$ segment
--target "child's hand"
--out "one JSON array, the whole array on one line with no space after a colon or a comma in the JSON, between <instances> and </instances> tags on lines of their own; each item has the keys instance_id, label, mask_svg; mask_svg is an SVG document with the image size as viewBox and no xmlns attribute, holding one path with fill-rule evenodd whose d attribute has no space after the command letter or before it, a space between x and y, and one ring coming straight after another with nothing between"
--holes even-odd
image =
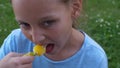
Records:
<instances>
[{"instance_id":1,"label":"child's hand","mask_svg":"<svg viewBox=\"0 0 120 68\"><path fill-rule=\"evenodd\" d=\"M23 56L17 53L10 53L1 60L0 61L0 68L32 68L32 61L34 60L34 56Z\"/></svg>"}]
</instances>

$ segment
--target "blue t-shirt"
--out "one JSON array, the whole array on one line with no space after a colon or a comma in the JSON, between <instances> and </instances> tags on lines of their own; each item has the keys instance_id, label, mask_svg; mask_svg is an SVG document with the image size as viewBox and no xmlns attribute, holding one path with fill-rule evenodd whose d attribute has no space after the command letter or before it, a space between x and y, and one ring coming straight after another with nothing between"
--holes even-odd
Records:
<instances>
[{"instance_id":1,"label":"blue t-shirt","mask_svg":"<svg viewBox=\"0 0 120 68\"><path fill-rule=\"evenodd\" d=\"M108 64L107 57L104 51L100 46L99 44L98 44L85 33L83 32L85 36L84 42L81 49L75 54L72 56L64 60L58 61L54 61L49 59L45 56L44 55L39 57L40 56L36 56L34 61L33 63L33 67L31 68L108 68ZM10 52L25 53L32 51L34 44L35 43L33 43L28 39L24 36L20 29L17 29L13 31L12 32L5 40L0 50L0 60L7 54Z\"/></svg>"}]
</instances>

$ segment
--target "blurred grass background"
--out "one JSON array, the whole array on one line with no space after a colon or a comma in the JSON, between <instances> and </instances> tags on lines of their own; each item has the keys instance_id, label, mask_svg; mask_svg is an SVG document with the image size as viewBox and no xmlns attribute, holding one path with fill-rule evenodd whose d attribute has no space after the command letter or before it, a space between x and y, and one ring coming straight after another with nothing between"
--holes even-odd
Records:
<instances>
[{"instance_id":1,"label":"blurred grass background","mask_svg":"<svg viewBox=\"0 0 120 68\"><path fill-rule=\"evenodd\" d=\"M82 14L79 20L80 24L79 28L81 28L83 30L98 42L103 47L107 54L109 63L109 68L120 68L120 52L119 54L120 50L120 0L83 0L83 9ZM15 20L14 21L14 17L11 5L10 6L9 0L0 0L0 45L2 45L2 43L5 38L13 29L18 28L19 28L19 27Z\"/></svg>"}]
</instances>

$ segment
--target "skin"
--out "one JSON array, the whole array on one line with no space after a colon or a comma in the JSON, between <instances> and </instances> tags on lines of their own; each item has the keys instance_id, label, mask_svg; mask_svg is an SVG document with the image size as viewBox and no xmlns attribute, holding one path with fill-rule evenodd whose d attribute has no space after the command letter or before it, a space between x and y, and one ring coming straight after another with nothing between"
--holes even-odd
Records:
<instances>
[{"instance_id":1,"label":"skin","mask_svg":"<svg viewBox=\"0 0 120 68\"><path fill-rule=\"evenodd\" d=\"M64 4L59 2L59 0L24 0L12 0L12 4L16 19L20 25L20 27L22 30L22 31L26 37L36 44L42 44L45 46L50 43L51 43L55 44L53 49L52 52L48 53L47 53L44 55L50 59L57 61L66 59L70 57L76 53L81 47L84 39L84 35L83 34L72 27L73 21L75 19L80 15L81 4L81 0L76 0L76 1L72 3L67 6ZM14 62L17 62L15 60L16 59L24 59L25 58L26 60L28 59L24 57L25 56L21 57L17 57L16 55L14 59L9 60L6 59L11 58L8 54L2 61L3 61L2 63L6 62L4 61L8 61L12 62L12 60L14 60L12 63L10 63L11 68L18 68L20 67L19 63L23 63L20 60L16 67L15 65L17 65ZM24 63L29 66L27 67L31 66L31 62L33 61L33 57L28 57L32 59L27 63L28 62ZM5 68L7 67L3 67L1 68ZM50 7L49 5L50 3ZM22 68L21 66L20 68ZM23 68L25 68L24 66Z\"/></svg>"},{"instance_id":2,"label":"skin","mask_svg":"<svg viewBox=\"0 0 120 68\"><path fill-rule=\"evenodd\" d=\"M0 68L32 68L32 62L34 59L34 57L32 56L23 56L20 54L14 53L12 52L10 53L3 58L0 62Z\"/></svg>"}]
</instances>

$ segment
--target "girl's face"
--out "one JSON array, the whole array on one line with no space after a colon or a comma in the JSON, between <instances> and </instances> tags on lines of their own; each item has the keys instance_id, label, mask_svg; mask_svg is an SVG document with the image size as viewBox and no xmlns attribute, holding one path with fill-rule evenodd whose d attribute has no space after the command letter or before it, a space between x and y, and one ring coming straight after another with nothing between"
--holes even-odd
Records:
<instances>
[{"instance_id":1,"label":"girl's face","mask_svg":"<svg viewBox=\"0 0 120 68\"><path fill-rule=\"evenodd\" d=\"M65 48L69 47L68 43L72 43L68 40L71 38L72 30L73 30L72 25L72 8L66 6L65 4L58 2L60 0L12 0L12 3L14 11L16 18L16 19L20 25L20 27L25 36L29 39L36 44L41 44L46 47L47 54L52 54L52 55L62 52L63 49L63 52Z\"/></svg>"}]
</instances>

